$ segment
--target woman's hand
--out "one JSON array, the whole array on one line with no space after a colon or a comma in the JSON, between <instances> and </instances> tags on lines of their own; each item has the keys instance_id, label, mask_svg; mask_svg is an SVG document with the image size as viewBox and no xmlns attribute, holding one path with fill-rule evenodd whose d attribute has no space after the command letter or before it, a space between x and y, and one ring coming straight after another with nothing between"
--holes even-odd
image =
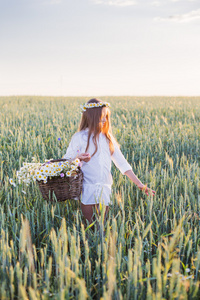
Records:
<instances>
[{"instance_id":1,"label":"woman's hand","mask_svg":"<svg viewBox=\"0 0 200 300\"><path fill-rule=\"evenodd\" d=\"M147 185L141 184L142 185L138 185L138 188L143 191L144 191L147 196L149 196L149 193L153 195L154 196L155 195L155 191L150 189L150 188L147 187Z\"/></svg>"},{"instance_id":2,"label":"woman's hand","mask_svg":"<svg viewBox=\"0 0 200 300\"><path fill-rule=\"evenodd\" d=\"M77 158L81 159L80 160L80 161L89 162L91 158L90 154L88 153L83 153L79 154Z\"/></svg>"},{"instance_id":3,"label":"woman's hand","mask_svg":"<svg viewBox=\"0 0 200 300\"><path fill-rule=\"evenodd\" d=\"M155 193L156 192L147 187L147 185L142 184L142 183L137 177L132 170L127 170L124 174L129 177L129 179L137 185L140 190L144 190L147 196L149 196L149 193L153 195L153 197Z\"/></svg>"}]
</instances>

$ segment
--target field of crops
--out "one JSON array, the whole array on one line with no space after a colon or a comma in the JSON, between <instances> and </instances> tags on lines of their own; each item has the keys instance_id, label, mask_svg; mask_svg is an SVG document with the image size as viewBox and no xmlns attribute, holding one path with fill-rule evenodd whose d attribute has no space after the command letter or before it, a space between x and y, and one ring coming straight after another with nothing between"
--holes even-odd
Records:
<instances>
[{"instance_id":1,"label":"field of crops","mask_svg":"<svg viewBox=\"0 0 200 300\"><path fill-rule=\"evenodd\" d=\"M0 299L157 299L199 299L200 267L200 164L200 98L146 97L101 97L105 101L110 102L113 133L121 146L122 151L140 180L156 191L156 195L148 197L124 176L113 165L112 170L114 182L108 220L104 228L102 216L98 217L93 230L84 225L79 201L68 201L61 203L49 203L42 198L37 185L33 183L28 187L17 184L16 172L21 167L23 162L31 162L33 156L41 162L51 158L60 158L64 155L72 134L77 130L80 119L80 106L90 98L12 97L0 97ZM13 178L16 187L10 185L9 178Z\"/></svg>"}]
</instances>

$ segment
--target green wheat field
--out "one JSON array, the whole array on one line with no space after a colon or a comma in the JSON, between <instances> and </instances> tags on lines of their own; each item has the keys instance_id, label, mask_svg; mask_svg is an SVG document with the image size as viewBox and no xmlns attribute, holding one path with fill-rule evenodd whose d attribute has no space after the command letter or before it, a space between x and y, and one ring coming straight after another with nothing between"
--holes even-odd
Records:
<instances>
[{"instance_id":1,"label":"green wheat field","mask_svg":"<svg viewBox=\"0 0 200 300\"><path fill-rule=\"evenodd\" d=\"M79 201L49 202L43 200L37 184L33 183L28 187L17 184L16 173L24 162L31 162L33 156L42 163L46 159L61 158L65 153L72 135L77 131L80 119L80 105L91 98L63 97L0 97L0 299L157 299L200 299L200 293L200 167L200 97L101 97L103 101L110 102L113 134L121 146L122 152L132 166L134 172L141 181L156 191L156 195L148 197L141 191L113 165L112 172L114 182L108 219L104 228L103 217L103 206L101 216L96 215L97 220L93 229L84 223ZM16 184L16 188L9 183L10 177Z\"/></svg>"}]
</instances>

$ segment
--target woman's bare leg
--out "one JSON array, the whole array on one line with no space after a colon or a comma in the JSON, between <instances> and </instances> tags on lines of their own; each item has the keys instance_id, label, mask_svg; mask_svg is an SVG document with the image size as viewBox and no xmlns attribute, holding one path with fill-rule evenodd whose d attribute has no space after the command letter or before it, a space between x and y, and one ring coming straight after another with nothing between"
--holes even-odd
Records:
<instances>
[{"instance_id":1,"label":"woman's bare leg","mask_svg":"<svg viewBox=\"0 0 200 300\"><path fill-rule=\"evenodd\" d=\"M99 205L100 204L83 205L85 204L81 203L81 209L84 216L87 221L88 219L88 221L90 225L93 221L94 223L94 218L93 214L96 209L97 209L99 214L100 214ZM105 218L104 221L104 226L107 219L107 215L109 210L109 206L106 206L106 208L104 218Z\"/></svg>"},{"instance_id":2,"label":"woman's bare leg","mask_svg":"<svg viewBox=\"0 0 200 300\"><path fill-rule=\"evenodd\" d=\"M89 205L84 205L82 202L81 205L81 209L84 216L87 221L88 219L88 221L90 225L93 221L93 218L92 218L95 207L95 204L91 205L93 204Z\"/></svg>"}]
</instances>

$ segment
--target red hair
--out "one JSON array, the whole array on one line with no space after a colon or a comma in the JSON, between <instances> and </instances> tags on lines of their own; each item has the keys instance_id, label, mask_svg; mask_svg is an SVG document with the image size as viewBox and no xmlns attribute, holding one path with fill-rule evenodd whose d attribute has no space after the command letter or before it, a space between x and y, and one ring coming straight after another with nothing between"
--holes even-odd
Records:
<instances>
[{"instance_id":1,"label":"red hair","mask_svg":"<svg viewBox=\"0 0 200 300\"><path fill-rule=\"evenodd\" d=\"M103 107L106 107L104 106L100 106L102 107L97 107L87 108L82 114L81 122L80 123L79 127L79 131L84 130L88 127L88 136L87 145L85 151L86 153L89 147L89 143L91 135L93 134L93 141L95 146L95 150L92 156L94 156L98 149L97 144L97 139L98 139L101 132L105 135L108 142L111 155L114 153L114 146L112 140L112 133L110 119L110 112L109 108L107 108L106 121L103 127L103 129L100 124L103 113ZM101 100L94 98L89 100L87 103L98 103L102 102Z\"/></svg>"}]
</instances>

